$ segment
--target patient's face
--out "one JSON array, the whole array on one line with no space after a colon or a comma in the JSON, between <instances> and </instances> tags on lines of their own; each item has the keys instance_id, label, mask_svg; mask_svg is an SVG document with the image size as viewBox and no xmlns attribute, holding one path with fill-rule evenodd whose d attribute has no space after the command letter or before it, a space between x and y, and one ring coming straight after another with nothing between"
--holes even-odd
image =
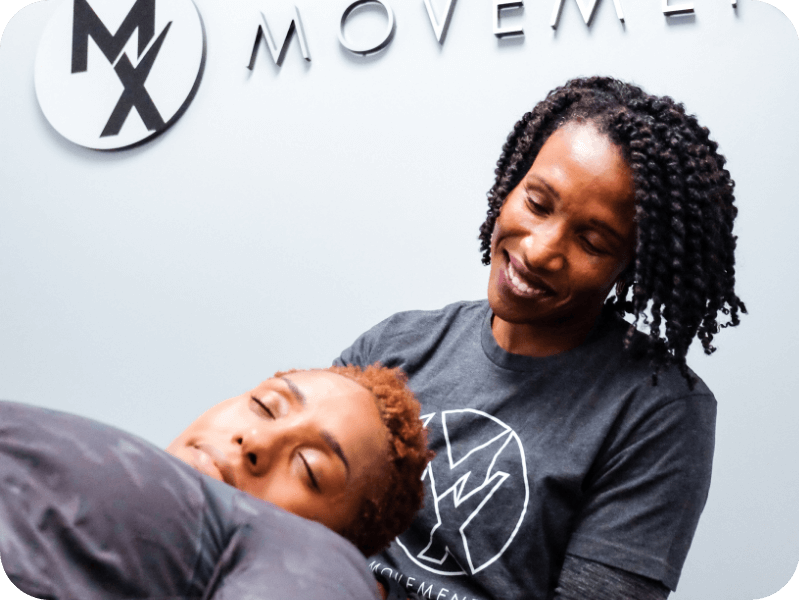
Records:
<instances>
[{"instance_id":1,"label":"patient's face","mask_svg":"<svg viewBox=\"0 0 800 600\"><path fill-rule=\"evenodd\" d=\"M388 436L371 392L348 378L326 371L309 371L289 374L281 378L267 380L246 394L224 401L204 413L167 447L167 451L206 474L303 517L317 521L338 532L353 521L361 501L378 479L388 458Z\"/></svg>"}]
</instances>

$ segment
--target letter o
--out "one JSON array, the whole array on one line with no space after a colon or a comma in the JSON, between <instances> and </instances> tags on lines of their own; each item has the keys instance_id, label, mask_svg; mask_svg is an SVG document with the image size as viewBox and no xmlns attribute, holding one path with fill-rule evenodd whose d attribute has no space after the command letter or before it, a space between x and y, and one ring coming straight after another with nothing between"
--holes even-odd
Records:
<instances>
[{"instance_id":1,"label":"letter o","mask_svg":"<svg viewBox=\"0 0 800 600\"><path fill-rule=\"evenodd\" d=\"M393 38L395 29L395 22L393 13L390 7L381 0L355 0L344 11L341 18L338 35L340 43L343 47L352 52L357 54L366 55L378 52L382 50L389 45ZM344 29L347 20L354 10L361 6L367 4L379 4L385 11L388 21L388 25L382 40L377 45L361 48L353 47L351 43L345 38Z\"/></svg>"}]
</instances>

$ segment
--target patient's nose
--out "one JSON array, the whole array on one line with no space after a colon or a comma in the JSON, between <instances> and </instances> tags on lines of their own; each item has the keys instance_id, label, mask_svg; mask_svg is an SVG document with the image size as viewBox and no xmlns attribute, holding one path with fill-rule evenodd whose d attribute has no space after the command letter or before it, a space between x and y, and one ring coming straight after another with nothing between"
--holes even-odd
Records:
<instances>
[{"instance_id":1,"label":"patient's nose","mask_svg":"<svg viewBox=\"0 0 800 600\"><path fill-rule=\"evenodd\" d=\"M263 472L267 467L273 444L269 441L272 436L265 435L259 428L254 427L240 432L236 440L241 448L242 456L242 466L249 471L255 474Z\"/></svg>"},{"instance_id":2,"label":"patient's nose","mask_svg":"<svg viewBox=\"0 0 800 600\"><path fill-rule=\"evenodd\" d=\"M277 422L271 422L248 427L239 432L236 440L241 449L243 466L255 475L262 475L269 470L270 466L283 449L287 447L290 442L291 430L286 424Z\"/></svg>"}]
</instances>

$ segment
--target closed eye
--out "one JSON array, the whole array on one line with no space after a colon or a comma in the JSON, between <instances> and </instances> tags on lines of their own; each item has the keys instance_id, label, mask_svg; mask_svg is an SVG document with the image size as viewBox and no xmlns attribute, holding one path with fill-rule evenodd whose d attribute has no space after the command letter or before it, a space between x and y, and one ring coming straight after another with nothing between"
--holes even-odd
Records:
<instances>
[{"instance_id":1,"label":"closed eye","mask_svg":"<svg viewBox=\"0 0 800 600\"><path fill-rule=\"evenodd\" d=\"M260 411L265 413L272 419L276 418L274 414L262 401L255 397L256 396L251 395L251 399L254 403L258 405Z\"/></svg>"},{"instance_id":2,"label":"closed eye","mask_svg":"<svg viewBox=\"0 0 800 600\"><path fill-rule=\"evenodd\" d=\"M526 197L526 203L529 209L535 214L540 215L544 215L548 214L548 209L542 204L538 202L532 197Z\"/></svg>"},{"instance_id":3,"label":"closed eye","mask_svg":"<svg viewBox=\"0 0 800 600\"><path fill-rule=\"evenodd\" d=\"M304 465L313 488L319 492L321 491L317 480L313 472L305 458L301 452L298 455L302 461Z\"/></svg>"},{"instance_id":4,"label":"closed eye","mask_svg":"<svg viewBox=\"0 0 800 600\"><path fill-rule=\"evenodd\" d=\"M604 255L610 253L603 248L599 247L591 242L587 237L581 237L585 249L590 253L596 255Z\"/></svg>"}]
</instances>

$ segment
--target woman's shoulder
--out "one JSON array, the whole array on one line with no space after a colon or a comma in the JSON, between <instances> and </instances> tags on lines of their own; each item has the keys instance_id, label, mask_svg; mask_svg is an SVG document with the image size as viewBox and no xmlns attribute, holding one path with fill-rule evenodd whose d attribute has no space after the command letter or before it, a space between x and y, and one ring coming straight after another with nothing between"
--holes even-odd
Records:
<instances>
[{"instance_id":1,"label":"woman's shoulder","mask_svg":"<svg viewBox=\"0 0 800 600\"><path fill-rule=\"evenodd\" d=\"M398 312L388 317L363 334L360 339L388 339L404 343L423 338L437 338L444 332L452 331L454 327L458 329L479 326L488 310L488 302L484 300L454 302L440 309L428 310L410 310Z\"/></svg>"},{"instance_id":2,"label":"woman's shoulder","mask_svg":"<svg viewBox=\"0 0 800 600\"><path fill-rule=\"evenodd\" d=\"M455 302L438 309L417 309L398 312L387 318L382 322L395 326L416 326L425 324L436 325L450 324L455 321L481 320L488 309L488 300L461 301Z\"/></svg>"},{"instance_id":3,"label":"woman's shoulder","mask_svg":"<svg viewBox=\"0 0 800 600\"><path fill-rule=\"evenodd\" d=\"M599 345L605 346L604 359L616 364L612 371L618 378L626 381L627 385L635 387L639 394L658 398L662 402L691 397L706 398L711 402L715 402L713 393L702 379L687 365L685 372L675 363L656 368L648 353L649 343L648 335L636 329L630 335L631 323L615 314L607 316L603 338Z\"/></svg>"},{"instance_id":4,"label":"woman's shoulder","mask_svg":"<svg viewBox=\"0 0 800 600\"><path fill-rule=\"evenodd\" d=\"M355 364L364 365L379 361L388 366L396 366L413 356L426 354L431 346L435 346L444 337L467 331L478 331L489 308L486 300L456 302L434 310L412 310L395 313L382 321L364 333L334 361L334 365Z\"/></svg>"}]
</instances>

